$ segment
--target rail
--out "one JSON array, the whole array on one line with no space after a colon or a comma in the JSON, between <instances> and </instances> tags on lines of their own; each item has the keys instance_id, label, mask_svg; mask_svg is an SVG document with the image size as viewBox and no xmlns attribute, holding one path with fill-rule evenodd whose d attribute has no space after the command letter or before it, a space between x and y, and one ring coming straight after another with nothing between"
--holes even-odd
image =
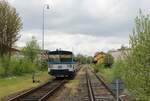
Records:
<instances>
[{"instance_id":1,"label":"rail","mask_svg":"<svg viewBox=\"0 0 150 101\"><path fill-rule=\"evenodd\" d=\"M88 74L88 71L86 69L86 78L88 90L89 100L91 101L95 101L95 98L94 93L92 87L90 78Z\"/></svg>"},{"instance_id":2,"label":"rail","mask_svg":"<svg viewBox=\"0 0 150 101\"><path fill-rule=\"evenodd\" d=\"M40 86L30 90L26 92L16 96L16 97L13 98L7 101L45 101L47 99L55 92L68 81L64 80L58 80L54 79L53 81L50 81L42 85L40 85Z\"/></svg>"},{"instance_id":3,"label":"rail","mask_svg":"<svg viewBox=\"0 0 150 101\"><path fill-rule=\"evenodd\" d=\"M90 69L88 67L86 71L87 84L88 90L89 100L91 101L95 101L99 99L103 99L103 97L106 99L112 99L116 100L116 96L111 90L107 84L105 83L103 79ZM106 91L105 93L106 93L105 97L104 94L103 96L104 92L103 93L102 95L97 93L96 92L92 87L92 82L91 80L94 80L89 78L91 78L88 73L88 69L92 74L92 75L96 77L95 80L97 79L97 81L98 79L97 84L99 80L99 82L101 86L93 86L95 88L100 91L101 91L101 88L99 87L104 87L104 89L108 92L109 92L110 95L107 95Z\"/></svg>"}]
</instances>

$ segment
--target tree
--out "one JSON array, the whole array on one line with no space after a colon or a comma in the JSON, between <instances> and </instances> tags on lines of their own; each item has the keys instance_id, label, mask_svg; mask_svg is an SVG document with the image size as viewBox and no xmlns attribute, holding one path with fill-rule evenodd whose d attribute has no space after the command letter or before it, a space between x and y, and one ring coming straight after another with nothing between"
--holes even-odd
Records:
<instances>
[{"instance_id":1,"label":"tree","mask_svg":"<svg viewBox=\"0 0 150 101\"><path fill-rule=\"evenodd\" d=\"M81 54L78 54L75 58L76 61L80 63L85 64L86 62L85 56Z\"/></svg>"},{"instance_id":2,"label":"tree","mask_svg":"<svg viewBox=\"0 0 150 101\"><path fill-rule=\"evenodd\" d=\"M109 69L112 65L114 61L114 59L112 55L110 54L106 54L104 59L104 63L105 67L109 67Z\"/></svg>"},{"instance_id":3,"label":"tree","mask_svg":"<svg viewBox=\"0 0 150 101\"><path fill-rule=\"evenodd\" d=\"M133 31L133 35L130 36L130 43L131 51L127 54L126 55L124 68L123 73L123 79L124 79L127 86L131 92L135 95L138 100L139 101L150 101L150 22L149 15L143 15L140 10L140 14L135 19L135 28Z\"/></svg>"},{"instance_id":4,"label":"tree","mask_svg":"<svg viewBox=\"0 0 150 101\"><path fill-rule=\"evenodd\" d=\"M32 62L32 64L37 57L38 57L38 53L40 53L40 49L36 39L34 38L36 37L32 37L32 39L28 42L26 43L26 47L22 48L24 49L22 50L25 57L26 58Z\"/></svg>"},{"instance_id":5,"label":"tree","mask_svg":"<svg viewBox=\"0 0 150 101\"><path fill-rule=\"evenodd\" d=\"M0 56L4 56L2 55L6 54L10 56L11 54L10 50L11 48L14 44L19 38L20 36L19 37L19 32L22 27L21 18L20 18L18 13L17 13L15 8L10 5L9 4L9 3L4 0L3 0L1 1L0 2Z\"/></svg>"},{"instance_id":6,"label":"tree","mask_svg":"<svg viewBox=\"0 0 150 101\"><path fill-rule=\"evenodd\" d=\"M82 64L88 64L92 63L93 59L93 57L92 56L88 56L80 54L78 54L75 58L75 60L81 63Z\"/></svg>"}]
</instances>

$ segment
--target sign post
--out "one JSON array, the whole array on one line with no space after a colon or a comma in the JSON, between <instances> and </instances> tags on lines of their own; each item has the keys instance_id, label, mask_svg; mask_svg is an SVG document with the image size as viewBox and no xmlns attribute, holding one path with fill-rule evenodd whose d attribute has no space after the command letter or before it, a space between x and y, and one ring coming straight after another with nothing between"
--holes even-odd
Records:
<instances>
[{"instance_id":1,"label":"sign post","mask_svg":"<svg viewBox=\"0 0 150 101\"><path fill-rule=\"evenodd\" d=\"M118 78L116 81L116 91L117 95L116 93L117 97L117 101L119 101L119 89Z\"/></svg>"},{"instance_id":2,"label":"sign post","mask_svg":"<svg viewBox=\"0 0 150 101\"><path fill-rule=\"evenodd\" d=\"M117 78L115 78L112 82L110 86L111 89L116 96L116 101L119 101L119 96L121 93L122 91L123 93L124 88L124 84L121 79Z\"/></svg>"}]
</instances>

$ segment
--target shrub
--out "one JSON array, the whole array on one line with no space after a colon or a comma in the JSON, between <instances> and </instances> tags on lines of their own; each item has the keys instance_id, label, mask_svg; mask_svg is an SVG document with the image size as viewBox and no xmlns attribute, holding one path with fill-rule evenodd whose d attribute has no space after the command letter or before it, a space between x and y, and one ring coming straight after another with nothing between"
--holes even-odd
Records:
<instances>
[{"instance_id":1,"label":"shrub","mask_svg":"<svg viewBox=\"0 0 150 101\"><path fill-rule=\"evenodd\" d=\"M150 20L149 15L144 15L140 12L139 16L136 17L135 22L135 28L132 35L130 37L130 44L131 48L130 53L126 54L125 61L125 65L123 65L123 71L122 76L130 92L135 95L138 100L139 101L150 101L150 50Z\"/></svg>"},{"instance_id":2,"label":"shrub","mask_svg":"<svg viewBox=\"0 0 150 101\"><path fill-rule=\"evenodd\" d=\"M126 61L124 61L120 59L118 60L113 64L112 71L112 77L115 78L121 78L124 71L123 66L124 68L125 62Z\"/></svg>"},{"instance_id":3,"label":"shrub","mask_svg":"<svg viewBox=\"0 0 150 101\"><path fill-rule=\"evenodd\" d=\"M0 67L1 67L0 71L1 69L0 75L6 77L4 76L9 76L9 74L10 70L9 72L10 68L9 70L10 64L10 60L8 56L4 56L3 58L0 58L0 62L1 66Z\"/></svg>"},{"instance_id":4,"label":"shrub","mask_svg":"<svg viewBox=\"0 0 150 101\"><path fill-rule=\"evenodd\" d=\"M103 68L103 65L99 63L100 64L95 64L92 66L94 70L96 73L100 71L100 68Z\"/></svg>"},{"instance_id":5,"label":"shrub","mask_svg":"<svg viewBox=\"0 0 150 101\"><path fill-rule=\"evenodd\" d=\"M32 73L37 71L38 69L39 71L39 64L37 63L33 63L27 59L26 58L18 59L14 57L13 56L10 60L9 58L5 56L3 59L0 59L0 75L1 77L5 77L15 75L23 75L25 73Z\"/></svg>"},{"instance_id":6,"label":"shrub","mask_svg":"<svg viewBox=\"0 0 150 101\"><path fill-rule=\"evenodd\" d=\"M25 73L31 73L36 71L37 69L36 65L30 61L26 59L22 59L21 62L22 72Z\"/></svg>"},{"instance_id":7,"label":"shrub","mask_svg":"<svg viewBox=\"0 0 150 101\"><path fill-rule=\"evenodd\" d=\"M40 62L37 62L38 63L37 65L40 67L39 69L43 71L47 70L48 64L46 60L44 60ZM39 64L40 63L40 64Z\"/></svg>"},{"instance_id":8,"label":"shrub","mask_svg":"<svg viewBox=\"0 0 150 101\"><path fill-rule=\"evenodd\" d=\"M107 53L104 58L104 66L107 68L111 68L114 62L114 59L112 55Z\"/></svg>"},{"instance_id":9,"label":"shrub","mask_svg":"<svg viewBox=\"0 0 150 101\"><path fill-rule=\"evenodd\" d=\"M11 69L10 67L12 75L21 75L22 73L22 67L20 66L21 64L20 60L15 58L13 58L13 60L12 58L10 63Z\"/></svg>"}]
</instances>

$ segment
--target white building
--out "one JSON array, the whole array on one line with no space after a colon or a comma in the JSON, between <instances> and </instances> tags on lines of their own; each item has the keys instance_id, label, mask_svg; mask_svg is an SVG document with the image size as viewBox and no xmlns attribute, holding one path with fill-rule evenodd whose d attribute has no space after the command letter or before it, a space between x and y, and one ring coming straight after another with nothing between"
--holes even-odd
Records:
<instances>
[{"instance_id":1,"label":"white building","mask_svg":"<svg viewBox=\"0 0 150 101\"><path fill-rule=\"evenodd\" d=\"M129 49L123 49L113 50L109 50L111 51L107 52L113 56L115 61L119 59L122 59L126 56L124 55L130 54L128 53L132 50L128 48Z\"/></svg>"}]
</instances>

